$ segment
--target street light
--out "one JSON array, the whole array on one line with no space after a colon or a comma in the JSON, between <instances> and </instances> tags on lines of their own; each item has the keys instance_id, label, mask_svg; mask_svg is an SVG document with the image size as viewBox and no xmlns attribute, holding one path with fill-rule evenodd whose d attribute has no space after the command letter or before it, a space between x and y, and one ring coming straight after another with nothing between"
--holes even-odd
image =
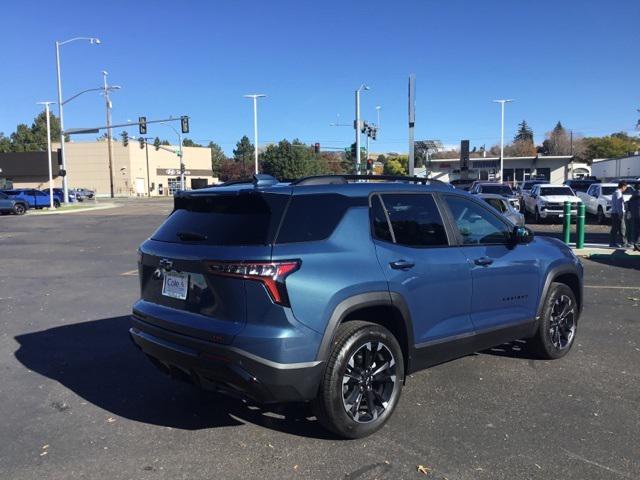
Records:
<instances>
[{"instance_id":1,"label":"street light","mask_svg":"<svg viewBox=\"0 0 640 480\"><path fill-rule=\"evenodd\" d=\"M500 156L500 180L502 183L503 179L504 155L504 111L505 103L510 103L514 101L511 99L501 99L499 100L495 100L492 102L501 104L501 133Z\"/></svg>"},{"instance_id":2,"label":"street light","mask_svg":"<svg viewBox=\"0 0 640 480\"><path fill-rule=\"evenodd\" d=\"M377 112L377 126L379 130L381 126L380 119L380 111L382 107L378 105L378 106L375 107Z\"/></svg>"},{"instance_id":3,"label":"street light","mask_svg":"<svg viewBox=\"0 0 640 480\"><path fill-rule=\"evenodd\" d=\"M102 42L98 38L92 37L76 37L63 41L55 41L56 53L56 63L57 77L58 99L59 117L60 125L60 131L64 133L64 124L63 105L61 80L60 57L60 46L76 41L89 41L89 43L98 45ZM68 193L68 182L66 174L66 161L64 136L61 132L61 145L62 167L65 172L63 179L63 200L65 204L69 202Z\"/></svg>"},{"instance_id":4,"label":"street light","mask_svg":"<svg viewBox=\"0 0 640 480\"><path fill-rule=\"evenodd\" d=\"M369 90L369 86L363 84L355 91L356 111L356 119L354 125L356 136L356 175L360 174L361 157L360 148L360 132L361 128L360 111L360 92L364 90Z\"/></svg>"},{"instance_id":5,"label":"street light","mask_svg":"<svg viewBox=\"0 0 640 480\"><path fill-rule=\"evenodd\" d=\"M253 98L254 127L254 145L255 167L255 173L257 174L259 173L258 152L258 135L257 112L257 99L267 97L263 94L248 94L243 96L246 98Z\"/></svg>"},{"instance_id":6,"label":"street light","mask_svg":"<svg viewBox=\"0 0 640 480\"><path fill-rule=\"evenodd\" d=\"M51 158L51 140L50 117L50 105L56 102L46 101L41 102L37 102L38 105L44 105L45 109L46 117L47 146L48 162L49 186L50 206L51 210L54 208L53 185L53 180Z\"/></svg>"}]
</instances>

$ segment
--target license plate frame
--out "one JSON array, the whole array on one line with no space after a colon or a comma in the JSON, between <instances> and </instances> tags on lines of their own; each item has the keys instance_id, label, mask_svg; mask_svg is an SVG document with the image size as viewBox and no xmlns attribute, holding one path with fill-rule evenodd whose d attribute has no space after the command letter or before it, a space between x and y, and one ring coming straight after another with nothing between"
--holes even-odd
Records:
<instances>
[{"instance_id":1,"label":"license plate frame","mask_svg":"<svg viewBox=\"0 0 640 480\"><path fill-rule=\"evenodd\" d=\"M171 298L182 300L186 300L188 294L189 280L189 274L184 272L169 271L164 273L163 278L162 295Z\"/></svg>"}]
</instances>

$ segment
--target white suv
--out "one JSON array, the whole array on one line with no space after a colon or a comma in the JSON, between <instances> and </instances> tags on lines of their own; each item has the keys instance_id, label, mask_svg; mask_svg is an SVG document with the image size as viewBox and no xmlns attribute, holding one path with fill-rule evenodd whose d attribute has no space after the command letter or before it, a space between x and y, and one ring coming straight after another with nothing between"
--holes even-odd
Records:
<instances>
[{"instance_id":1,"label":"white suv","mask_svg":"<svg viewBox=\"0 0 640 480\"><path fill-rule=\"evenodd\" d=\"M533 186L530 192L523 197L526 213L534 214L535 223L540 223L546 219L556 219L564 217L564 204L566 200L572 202L571 213L572 217L577 216L577 208L581 200L573 191L570 187L561 185L545 184L538 184Z\"/></svg>"},{"instance_id":2,"label":"white suv","mask_svg":"<svg viewBox=\"0 0 640 480\"><path fill-rule=\"evenodd\" d=\"M587 213L597 216L598 223L602 224L607 219L611 219L611 205L612 195L618 187L617 183L597 183L590 186L586 192L578 192L578 195L585 204ZM623 196L625 202L629 200L633 191L632 187L628 187Z\"/></svg>"}]
</instances>

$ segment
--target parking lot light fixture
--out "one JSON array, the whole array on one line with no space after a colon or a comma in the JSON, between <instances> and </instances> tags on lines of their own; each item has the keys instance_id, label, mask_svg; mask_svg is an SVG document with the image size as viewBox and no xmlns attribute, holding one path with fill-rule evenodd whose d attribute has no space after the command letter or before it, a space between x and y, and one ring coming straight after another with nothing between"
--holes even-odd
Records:
<instances>
[{"instance_id":1,"label":"parking lot light fixture","mask_svg":"<svg viewBox=\"0 0 640 480\"><path fill-rule=\"evenodd\" d=\"M46 119L47 145L48 165L49 182L49 186L50 208L53 209L54 208L53 187L53 180L51 158L51 140L50 117L50 105L56 102L48 101L44 101L42 102L38 102L39 105L44 105L45 109Z\"/></svg>"},{"instance_id":2,"label":"parking lot light fixture","mask_svg":"<svg viewBox=\"0 0 640 480\"><path fill-rule=\"evenodd\" d=\"M101 42L99 38L93 37L75 37L64 41L55 41L56 53L56 65L57 79L58 101L59 117L61 136L60 146L62 159L62 168L65 173L63 177L63 201L66 205L69 201L68 190L68 178L66 173L67 169L66 165L65 144L63 132L64 132L64 119L62 93L60 59L60 46L76 41L87 41L91 44L99 45Z\"/></svg>"},{"instance_id":3,"label":"parking lot light fixture","mask_svg":"<svg viewBox=\"0 0 640 480\"><path fill-rule=\"evenodd\" d=\"M514 101L511 99L501 99L499 100L495 100L492 102L501 104L501 132L500 155L500 170L499 175L501 183L503 180L504 156L504 111L505 103L510 103Z\"/></svg>"}]
</instances>

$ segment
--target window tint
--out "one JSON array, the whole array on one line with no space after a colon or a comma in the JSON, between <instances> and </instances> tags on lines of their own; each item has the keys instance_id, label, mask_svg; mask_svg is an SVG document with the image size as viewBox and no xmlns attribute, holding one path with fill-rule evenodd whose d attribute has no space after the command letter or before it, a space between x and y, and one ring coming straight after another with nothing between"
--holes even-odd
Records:
<instances>
[{"instance_id":1,"label":"window tint","mask_svg":"<svg viewBox=\"0 0 640 480\"><path fill-rule=\"evenodd\" d=\"M574 194L573 190L569 187L544 187L540 189L540 195L544 196L563 195L573 196Z\"/></svg>"},{"instance_id":2,"label":"window tint","mask_svg":"<svg viewBox=\"0 0 640 480\"><path fill-rule=\"evenodd\" d=\"M487 193L503 195L513 195L512 189L507 185L482 185L481 188L482 193Z\"/></svg>"},{"instance_id":3,"label":"window tint","mask_svg":"<svg viewBox=\"0 0 640 480\"><path fill-rule=\"evenodd\" d=\"M155 240L180 243L182 242L215 245L263 245L271 243L289 195L258 193L252 192L228 195L187 196L175 198L175 208L173 212L151 237Z\"/></svg>"},{"instance_id":4,"label":"window tint","mask_svg":"<svg viewBox=\"0 0 640 480\"><path fill-rule=\"evenodd\" d=\"M312 195L294 195L289 205L276 243L287 243L322 240L330 236L342 218L347 209L355 203L360 203L360 199L356 200L339 194L316 194Z\"/></svg>"},{"instance_id":5,"label":"window tint","mask_svg":"<svg viewBox=\"0 0 640 480\"><path fill-rule=\"evenodd\" d=\"M447 246L448 242L444 225L433 197L427 194L384 194L382 199L390 220L396 243L404 245L417 247L434 246Z\"/></svg>"},{"instance_id":6,"label":"window tint","mask_svg":"<svg viewBox=\"0 0 640 480\"><path fill-rule=\"evenodd\" d=\"M453 219L461 236L463 244L468 245L507 243L511 240L512 229L490 211L473 201L462 197L447 195L445 200L452 214Z\"/></svg>"},{"instance_id":7,"label":"window tint","mask_svg":"<svg viewBox=\"0 0 640 480\"><path fill-rule=\"evenodd\" d=\"M498 199L492 198L488 198L483 200L487 203L500 212L505 212L506 208L506 207L502 201Z\"/></svg>"},{"instance_id":8,"label":"window tint","mask_svg":"<svg viewBox=\"0 0 640 480\"><path fill-rule=\"evenodd\" d=\"M388 222L380 199L378 195L377 195L372 198L372 211L373 233L375 238L385 241L392 242L392 237Z\"/></svg>"}]
</instances>

